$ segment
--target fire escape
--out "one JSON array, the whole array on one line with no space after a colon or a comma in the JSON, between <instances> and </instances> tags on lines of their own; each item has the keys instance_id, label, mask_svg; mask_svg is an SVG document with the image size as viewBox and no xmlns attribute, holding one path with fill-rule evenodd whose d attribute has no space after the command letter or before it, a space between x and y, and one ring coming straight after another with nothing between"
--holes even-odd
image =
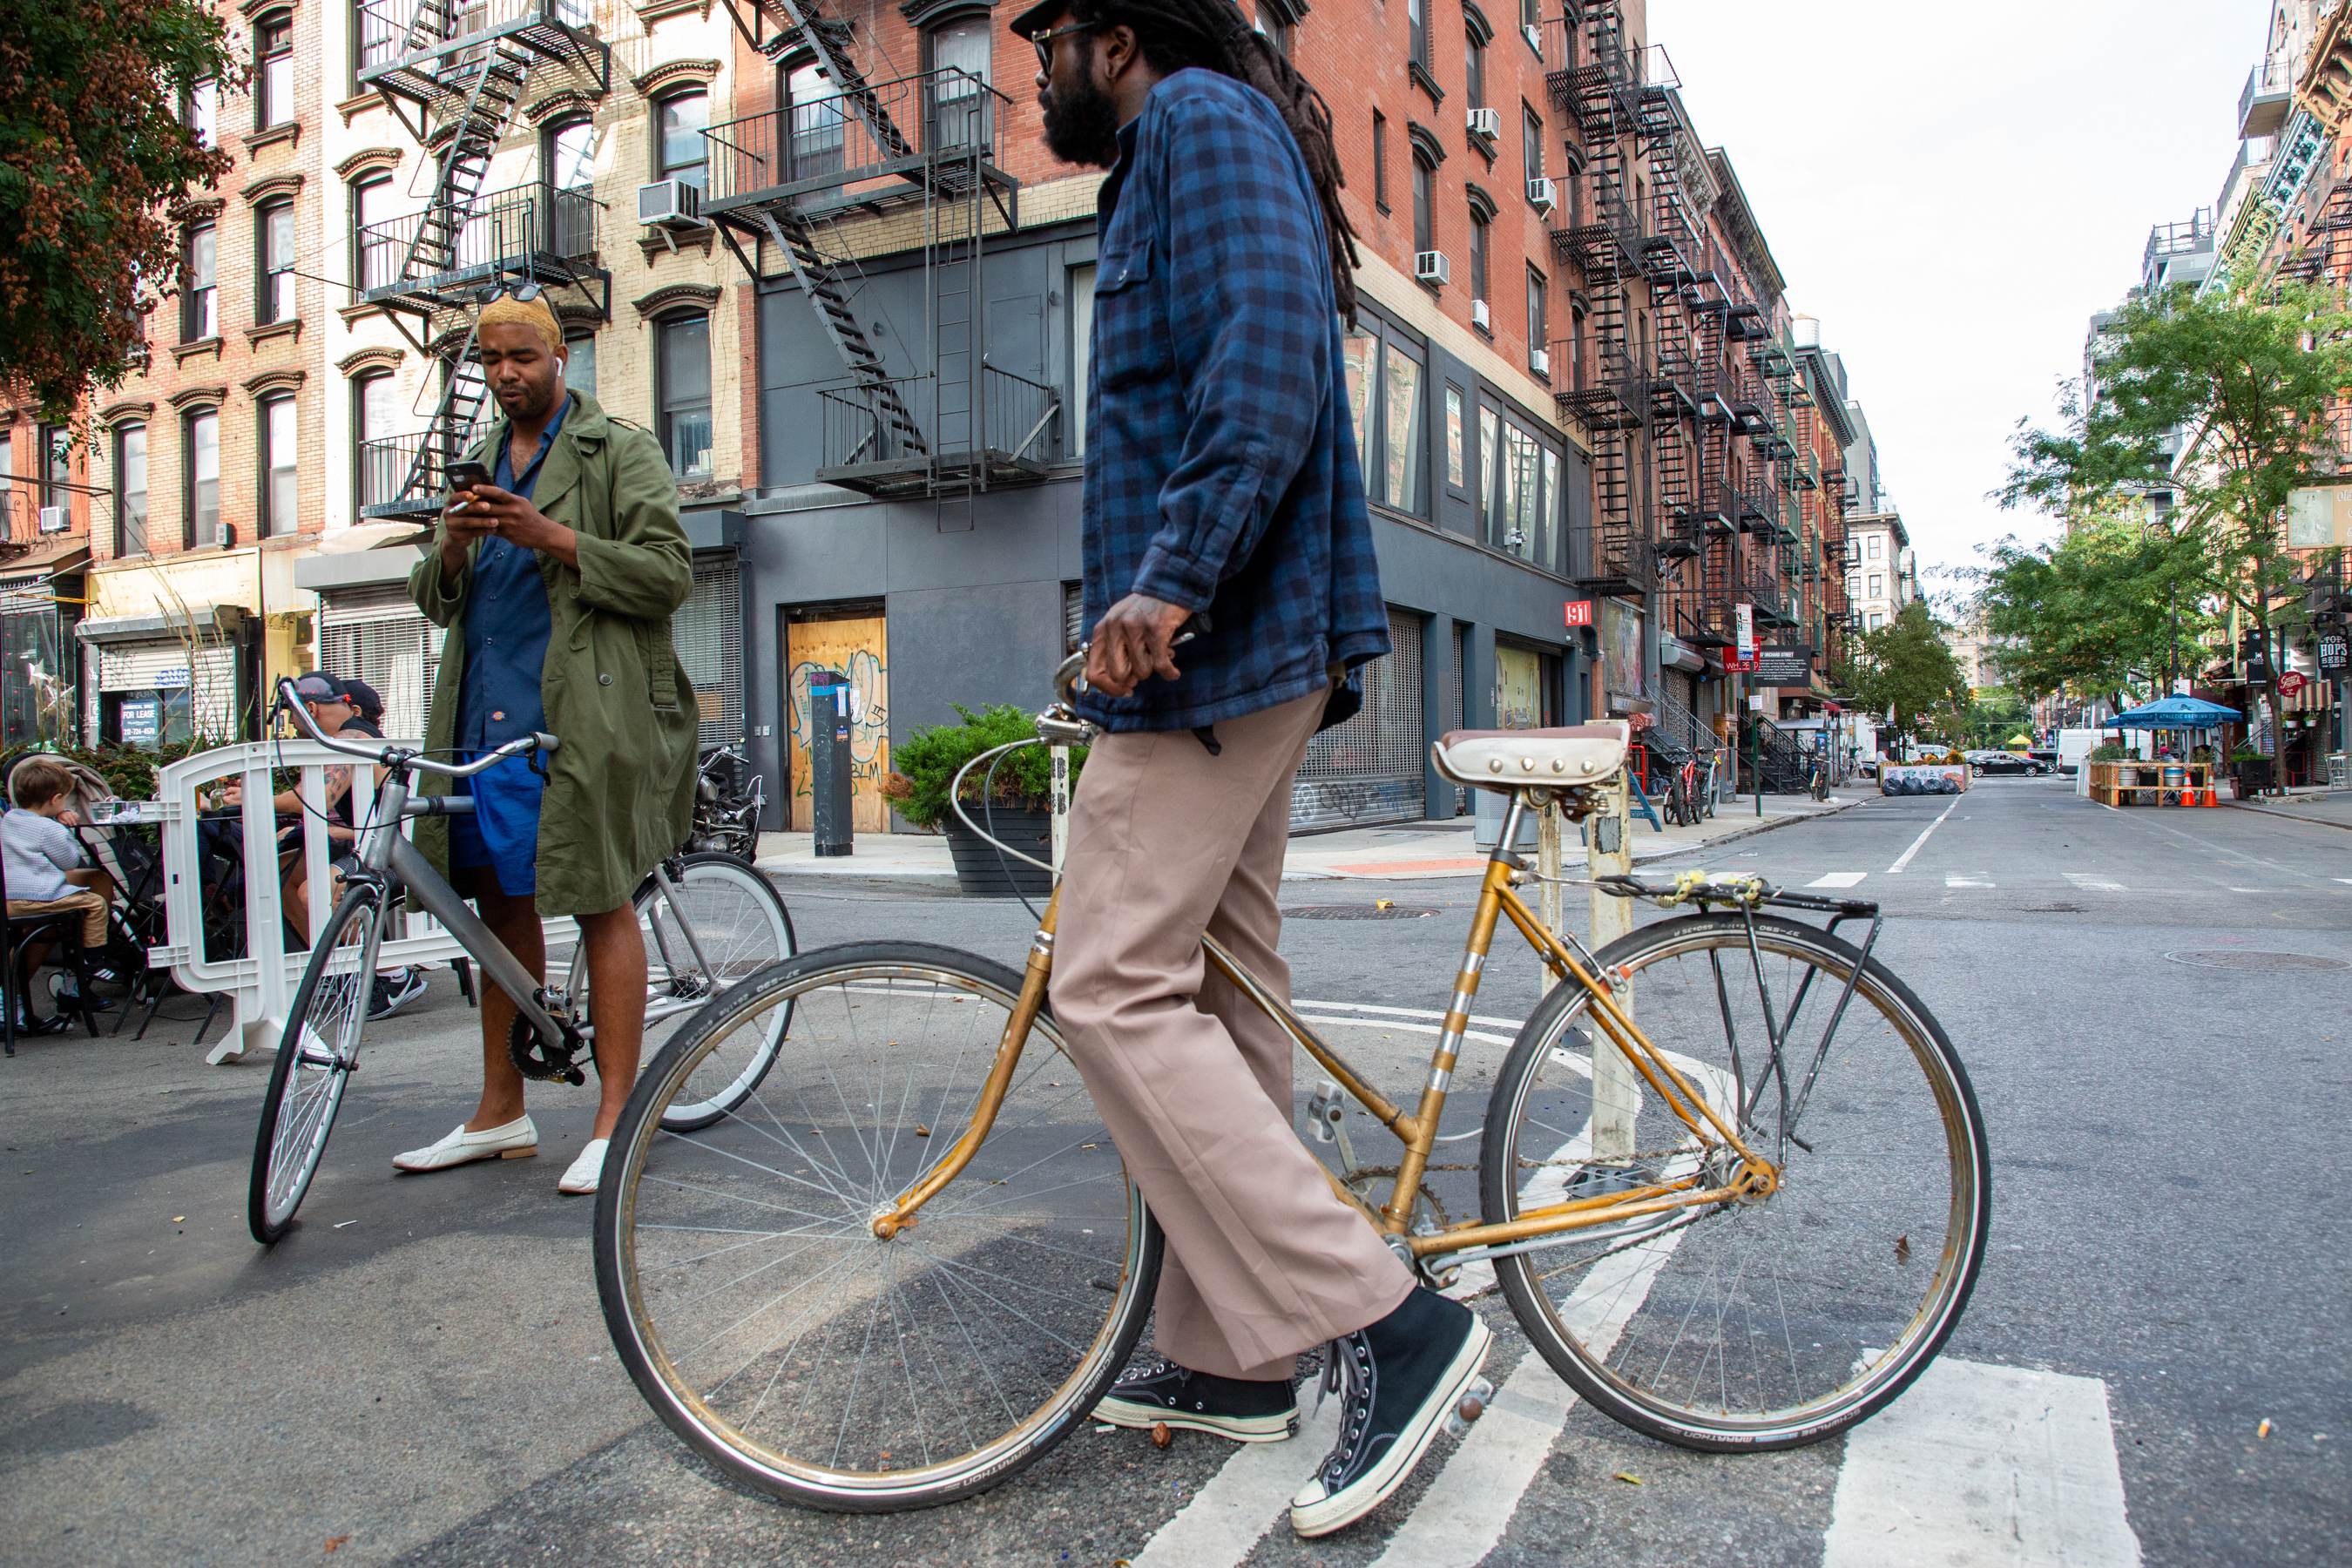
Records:
<instances>
[{"instance_id":1,"label":"fire escape","mask_svg":"<svg viewBox=\"0 0 2352 1568\"><path fill-rule=\"evenodd\" d=\"M983 274L992 214L1003 233L1017 227L1019 182L991 161L1013 105L974 75L950 68L880 83L869 81L849 50L849 25L824 16L813 0L754 0L751 26L736 19L756 48L773 58L805 58L828 95L709 128L710 184L701 210L752 279L790 278L807 300L845 375L818 392L821 448L814 479L881 498L971 499L991 488L1044 479L1062 405L1057 389L989 363ZM860 258L920 249L924 321L919 335L899 333L915 359L894 367L864 324L875 317ZM776 32L761 37L772 14Z\"/></svg>"},{"instance_id":2,"label":"fire escape","mask_svg":"<svg viewBox=\"0 0 2352 1568\"><path fill-rule=\"evenodd\" d=\"M372 34L398 39L392 57L359 73L435 162L432 194L421 212L364 226L354 237L361 298L383 310L420 354L443 367L426 426L419 431L365 443L359 451L362 517L427 519L440 510L446 468L470 442L488 394L467 309L505 290L537 287L562 307L609 319L611 274L594 266L597 205L587 191L557 189L547 177L507 190L485 191L491 162L534 72L553 68L598 95L609 89L611 50L594 36L589 0L362 0L362 24Z\"/></svg>"}]
</instances>

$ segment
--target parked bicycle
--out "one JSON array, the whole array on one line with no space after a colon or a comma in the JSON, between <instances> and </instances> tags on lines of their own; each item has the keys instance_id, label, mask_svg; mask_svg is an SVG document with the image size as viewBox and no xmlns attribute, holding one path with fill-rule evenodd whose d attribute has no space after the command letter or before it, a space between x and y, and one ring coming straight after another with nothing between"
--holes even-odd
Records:
<instances>
[{"instance_id":1,"label":"parked bicycle","mask_svg":"<svg viewBox=\"0 0 2352 1568\"><path fill-rule=\"evenodd\" d=\"M1886 1405L1923 1370L1957 1323L1980 1266L1990 1213L1987 1138L1965 1068L1934 1016L1872 953L1883 927L1874 903L1779 891L1759 879L1654 884L1616 876L1592 885L1676 912L1594 952L1546 930L1517 893L1533 874L1511 846L1525 813L1552 803L1581 818L1626 757L1622 726L1447 735L1432 752L1445 777L1511 797L1498 847L1489 856L1443 1030L1417 1096L1391 1100L1213 937L1205 959L1333 1080L1318 1126L1353 1100L1365 1115L1331 1182L1426 1283L1443 1286L1489 1269L1529 1340L1578 1394L1635 1430L1696 1449L1756 1451L1820 1441ZM1059 898L1048 905L1022 972L944 945L891 941L828 947L780 963L709 1004L644 1072L614 1134L593 1224L598 1286L613 1342L644 1397L681 1438L745 1484L817 1508L875 1512L940 1503L990 1489L1054 1448L1126 1368L1152 1306L1163 1241L1064 1047L1046 999ZM1559 981L1524 1023L1484 1096L1450 1098L1493 934L1507 920ZM692 1131L671 1126L671 1107L705 1104L784 1018L784 1046L764 1082ZM1070 699L1084 651L1063 666L1040 740L1083 742Z\"/></svg>"},{"instance_id":2,"label":"parked bicycle","mask_svg":"<svg viewBox=\"0 0 2352 1568\"><path fill-rule=\"evenodd\" d=\"M379 947L406 902L438 921L519 1009L507 1045L516 1066L528 1079L585 1081L577 1062L594 1037L584 945L576 946L562 984L538 983L411 843L401 827L409 818L471 815L470 796L413 795L415 773L467 779L508 758L554 752L559 738L543 733L516 741L466 763L433 759L416 749L327 737L281 680L278 699L308 738L384 770L373 813L362 825L341 897L318 933L280 1039L258 1129L248 1197L248 1226L257 1241L272 1245L287 1232L317 1170L358 1054ZM773 885L749 862L726 853L679 853L650 873L632 900L647 945L646 1045L650 1058L720 991L797 951L788 911ZM732 1071L706 1071L700 1098L671 1098L662 1112L674 1131L706 1127L741 1105L769 1071L790 1014L774 1014L765 1033L743 1032L722 1059Z\"/></svg>"}]
</instances>

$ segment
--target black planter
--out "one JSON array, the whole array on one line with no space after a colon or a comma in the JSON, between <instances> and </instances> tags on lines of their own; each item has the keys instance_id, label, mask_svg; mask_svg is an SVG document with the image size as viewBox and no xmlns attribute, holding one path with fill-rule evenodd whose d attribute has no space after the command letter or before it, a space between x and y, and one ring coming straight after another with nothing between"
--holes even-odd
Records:
<instances>
[{"instance_id":1,"label":"black planter","mask_svg":"<svg viewBox=\"0 0 2352 1568\"><path fill-rule=\"evenodd\" d=\"M2251 795L2273 784L2273 759L2265 757L2240 760L2233 764L2236 775L2243 785L2247 794Z\"/></svg>"},{"instance_id":2,"label":"black planter","mask_svg":"<svg viewBox=\"0 0 2352 1568\"><path fill-rule=\"evenodd\" d=\"M961 895L979 898L1044 897L1052 891L1052 873L1006 855L969 828L952 811L940 823L949 842ZM975 822L992 830L992 836L1006 846L1048 863L1052 859L1051 813L1043 807L994 805L992 815L972 803L965 808Z\"/></svg>"}]
</instances>

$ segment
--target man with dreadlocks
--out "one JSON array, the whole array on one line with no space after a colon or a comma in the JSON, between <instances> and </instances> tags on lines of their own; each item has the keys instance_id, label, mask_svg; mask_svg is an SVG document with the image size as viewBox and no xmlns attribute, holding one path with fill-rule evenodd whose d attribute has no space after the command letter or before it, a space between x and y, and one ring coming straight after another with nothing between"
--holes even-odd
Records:
<instances>
[{"instance_id":1,"label":"man with dreadlocks","mask_svg":"<svg viewBox=\"0 0 2352 1568\"><path fill-rule=\"evenodd\" d=\"M1491 1339L1475 1314L1424 1288L1358 1211L1340 1200L1294 1133L1290 1041L1203 962L1202 934L1212 932L1286 1002L1276 904L1293 783L1311 735L1361 706L1355 668L1390 648L1345 382L1341 316L1353 317L1352 234L1341 210L1328 106L1228 0L1044 0L1013 24L1038 47L1045 141L1058 158L1110 170L1101 188L1083 504L1084 614L1091 633L1083 713L1101 728L1072 810L1051 999L1075 1059L1168 1240L1155 1305L1160 1365L1129 1373L1097 1407L1116 1425L1185 1426L1248 1441L1279 1441L1295 1428L1294 1357L1321 1342L1345 1383L1339 1444L1292 1503L1294 1528L1314 1537L1358 1520L1402 1485L1478 1371Z\"/></svg>"}]
</instances>

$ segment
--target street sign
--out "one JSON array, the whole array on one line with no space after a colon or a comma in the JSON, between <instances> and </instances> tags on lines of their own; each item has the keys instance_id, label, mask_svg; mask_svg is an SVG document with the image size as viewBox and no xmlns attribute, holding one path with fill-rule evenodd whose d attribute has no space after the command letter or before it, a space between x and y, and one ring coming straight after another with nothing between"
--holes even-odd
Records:
<instances>
[{"instance_id":1,"label":"street sign","mask_svg":"<svg viewBox=\"0 0 2352 1568\"><path fill-rule=\"evenodd\" d=\"M1588 627L1593 625L1593 605L1591 600L1567 602L1565 605L1565 624L1569 628Z\"/></svg>"},{"instance_id":2,"label":"street sign","mask_svg":"<svg viewBox=\"0 0 2352 1568\"><path fill-rule=\"evenodd\" d=\"M2341 633L2330 633L2321 637L2318 641L2317 663L2322 671L2335 671L2352 667L2352 638Z\"/></svg>"},{"instance_id":3,"label":"street sign","mask_svg":"<svg viewBox=\"0 0 2352 1568\"><path fill-rule=\"evenodd\" d=\"M1812 651L1809 646L1765 646L1756 650L1755 672L1759 685L1780 687L1802 687L1811 685Z\"/></svg>"},{"instance_id":4,"label":"street sign","mask_svg":"<svg viewBox=\"0 0 2352 1568\"><path fill-rule=\"evenodd\" d=\"M1732 650L1727 649L1721 652L1722 667L1725 672L1732 674L1752 672L1757 667L1757 659L1752 652L1744 657Z\"/></svg>"},{"instance_id":5,"label":"street sign","mask_svg":"<svg viewBox=\"0 0 2352 1568\"><path fill-rule=\"evenodd\" d=\"M2281 674L2276 684L2281 694L2290 696L2298 694L2307 683L2307 678L2300 671L2290 670Z\"/></svg>"},{"instance_id":6,"label":"street sign","mask_svg":"<svg viewBox=\"0 0 2352 1568\"><path fill-rule=\"evenodd\" d=\"M1750 660L1756 650L1752 604L1744 603L1734 605L1737 653L1742 660Z\"/></svg>"}]
</instances>

